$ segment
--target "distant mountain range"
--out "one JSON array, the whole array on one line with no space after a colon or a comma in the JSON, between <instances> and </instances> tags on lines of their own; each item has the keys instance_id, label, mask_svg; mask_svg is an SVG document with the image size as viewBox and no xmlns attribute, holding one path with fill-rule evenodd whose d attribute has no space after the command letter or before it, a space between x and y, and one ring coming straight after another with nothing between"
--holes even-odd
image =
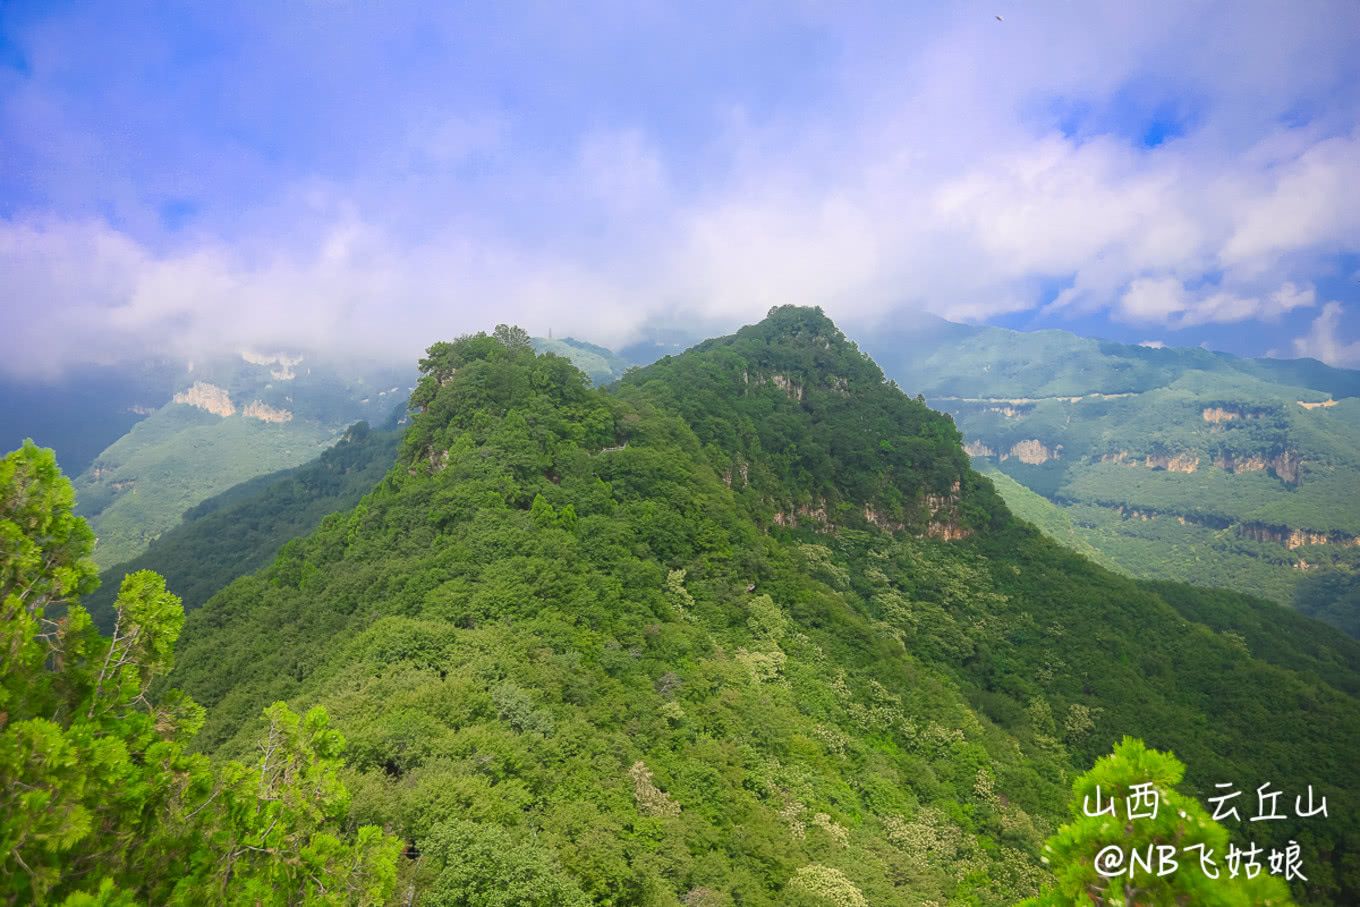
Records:
<instances>
[{"instance_id":1,"label":"distant mountain range","mask_svg":"<svg viewBox=\"0 0 1360 907\"><path fill-rule=\"evenodd\" d=\"M52 379L26 379L0 375L0 447L7 451L18 448L26 438L58 452L63 470L72 476L82 473L98 454L171 399L176 378L184 371L184 363L150 362L131 364L75 367Z\"/></svg>"},{"instance_id":2,"label":"distant mountain range","mask_svg":"<svg viewBox=\"0 0 1360 907\"><path fill-rule=\"evenodd\" d=\"M1195 348L1154 348L1087 339L1062 331L1019 332L926 319L908 329L884 328L867 334L866 348L903 390L954 416L980 469L1009 476L996 484L1014 509L1129 575L1225 587L1274 599L1360 635L1360 373L1310 360L1245 359ZM1021 498L1020 487L1040 495Z\"/></svg>"}]
</instances>

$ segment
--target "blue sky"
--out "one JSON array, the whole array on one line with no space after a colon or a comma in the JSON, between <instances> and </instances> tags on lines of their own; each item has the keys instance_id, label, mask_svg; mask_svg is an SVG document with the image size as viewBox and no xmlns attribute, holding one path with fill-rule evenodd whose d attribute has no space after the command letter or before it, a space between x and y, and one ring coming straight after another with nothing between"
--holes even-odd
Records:
<instances>
[{"instance_id":1,"label":"blue sky","mask_svg":"<svg viewBox=\"0 0 1360 907\"><path fill-rule=\"evenodd\" d=\"M750 3L413 4L307 0L149 8L143 4L9 3L0 8L0 356L11 371L51 370L68 361L254 349L324 348L411 358L431 341L507 321L620 346L656 320L717 332L759 318L774 303L820 304L852 333L912 310L1024 329L1060 327L1095 336L1360 364L1360 4L1350 1L1129 4L1058 0L961 0L924 4Z\"/></svg>"}]
</instances>

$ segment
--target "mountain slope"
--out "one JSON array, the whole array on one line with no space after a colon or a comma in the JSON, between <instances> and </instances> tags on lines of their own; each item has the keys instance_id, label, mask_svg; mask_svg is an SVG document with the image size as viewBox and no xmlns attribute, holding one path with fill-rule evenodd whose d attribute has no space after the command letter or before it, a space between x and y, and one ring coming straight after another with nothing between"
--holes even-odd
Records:
<instances>
[{"instance_id":1,"label":"mountain slope","mask_svg":"<svg viewBox=\"0 0 1360 907\"><path fill-rule=\"evenodd\" d=\"M595 385L605 385L620 377L634 363L606 348L571 338L554 339L537 337L532 339L534 350L540 353L549 352L569 359L575 366L588 375Z\"/></svg>"},{"instance_id":2,"label":"mountain slope","mask_svg":"<svg viewBox=\"0 0 1360 907\"><path fill-rule=\"evenodd\" d=\"M305 361L300 357L244 355L236 360L191 364L191 371L178 375L171 399L98 455L88 469L74 479L80 511L99 535L94 559L104 568L127 560L144 550L152 540L178 523L183 513L199 502L253 477L297 466L317 456L350 425L361 420L382 421L412 384L406 370Z\"/></svg>"},{"instance_id":3,"label":"mountain slope","mask_svg":"<svg viewBox=\"0 0 1360 907\"><path fill-rule=\"evenodd\" d=\"M931 405L951 413L968 440L967 451L1061 507L1081 538L1124 571L1147 578L1184 580L1261 595L1326 618L1354 635L1360 631L1360 611L1344 605L1360 592L1360 395L1360 372L1332 368L1313 361L1246 360L1196 349L1155 349L1090 340L1055 330L1027 333L928 322L919 332L877 332L872 353L904 388L925 394Z\"/></svg>"},{"instance_id":4,"label":"mountain slope","mask_svg":"<svg viewBox=\"0 0 1360 907\"><path fill-rule=\"evenodd\" d=\"M1080 528L1076 526L1068 512L1052 502L1022 485L984 460L975 462L975 468L991 481L1014 515L1032 524L1050 538L1105 568L1117 573L1132 575L1129 571L1120 568L1114 560L1089 543Z\"/></svg>"},{"instance_id":5,"label":"mountain slope","mask_svg":"<svg viewBox=\"0 0 1360 907\"><path fill-rule=\"evenodd\" d=\"M269 565L281 545L314 529L327 514L351 508L388 472L401 437L397 431L370 431L366 423L357 423L334 445L309 464L255 478L196 505L184 514L182 522L153 541L146 552L102 572L100 587L81 601L104 633L113 627L115 598L123 576L141 570L152 570L163 576L181 598L186 611L192 611L235 578Z\"/></svg>"},{"instance_id":6,"label":"mountain slope","mask_svg":"<svg viewBox=\"0 0 1360 907\"><path fill-rule=\"evenodd\" d=\"M818 886L857 904L1014 903L1043 884L1038 845L1064 815L1070 779L1127 732L1185 759L1196 795L1225 779L1301 792L1308 783L1340 804L1360 788L1351 754L1360 742L1360 645L1315 634L1313 622L1284 611L1272 636L1237 631L1229 607L1192 618L1182 597L1106 572L1013 520L987 480L972 471L950 420L899 393L820 312L784 307L759 324L628 375L613 392L587 388L586 377L558 356L536 356L510 334L434 345L424 362L398 464L352 512L330 516L258 574L238 579L189 616L171 681L210 708L201 738L224 756L249 747L261 702L323 703L350 743L352 819L387 826L428 854L406 870L426 904L455 879L500 871L457 862L456 851L499 852L527 877L555 885L563 904L817 904ZM1280 823L1256 838L1304 843L1315 903L1347 903L1360 883L1341 857L1360 843L1353 817L1338 814L1326 824Z\"/></svg>"}]
</instances>

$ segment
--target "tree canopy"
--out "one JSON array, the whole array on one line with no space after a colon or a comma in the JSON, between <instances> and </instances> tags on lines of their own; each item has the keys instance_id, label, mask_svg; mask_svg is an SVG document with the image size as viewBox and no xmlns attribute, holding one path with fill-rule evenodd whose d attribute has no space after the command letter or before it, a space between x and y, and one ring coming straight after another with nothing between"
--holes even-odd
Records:
<instances>
[{"instance_id":1,"label":"tree canopy","mask_svg":"<svg viewBox=\"0 0 1360 907\"><path fill-rule=\"evenodd\" d=\"M350 837L341 832L349 795L336 778L343 741L320 708L300 718L279 702L264 711L266 727L258 759L213 768L206 756L189 753L187 746L203 720L203 709L173 690L150 699L149 687L172 667L174 646L185 618L179 601L150 570L127 574L116 599L113 635L103 638L78 600L98 582L89 554L94 538L84 520L72 515L73 492L50 452L29 443L0 462L0 711L0 893L9 903L120 904L382 904L393 888L398 842L369 825Z\"/></svg>"}]
</instances>

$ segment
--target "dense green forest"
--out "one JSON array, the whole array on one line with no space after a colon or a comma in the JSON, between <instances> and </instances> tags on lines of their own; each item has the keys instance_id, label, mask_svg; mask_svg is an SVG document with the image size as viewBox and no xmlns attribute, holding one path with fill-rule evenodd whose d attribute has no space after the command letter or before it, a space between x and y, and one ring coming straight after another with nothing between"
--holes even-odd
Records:
<instances>
[{"instance_id":1,"label":"dense green forest","mask_svg":"<svg viewBox=\"0 0 1360 907\"><path fill-rule=\"evenodd\" d=\"M602 390L563 357L535 354L528 335L512 327L429 347L395 463L361 501L284 546L268 567L236 579L187 616L168 673L151 678L150 702L181 703L179 689L205 708L181 742L209 758L195 770L259 779L260 741L284 735L328 773L345 806L324 814L337 853L360 853L366 896L422 905L1009 905L1029 897L1062 904L1072 891L1124 897L1132 889L1091 876L1089 848L1113 834L1081 819L1081 797L1102 782L1126 794L1140 781L1158 785L1169 810L1157 824L1130 824L1128 843L1179 841L1176 808L1198 842L1299 846L1307 879L1291 883L1300 903L1348 905L1360 898L1360 824L1346 807L1360 787L1360 645L1280 605L1231 593L1129 579L1062 547L1011 513L989 480L972 469L952 420L903 393L818 310L780 307L760 323L655 363ZM1279 880L1206 882L1187 866L1151 886L1158 903L1287 904ZM1285 820L1213 824L1199 807L1225 781L1243 793L1244 820L1261 784L1284 792ZM249 871L286 894L296 879L261 855ZM1328 818L1299 818L1287 807L1307 792L1330 803ZM235 786L242 836L259 835L259 809ZM296 844L322 828L285 811ZM406 857L390 864L385 833L406 842ZM147 572L142 592L173 613ZM205 856L197 877L221 880L220 867ZM176 800L145 820L189 812ZM88 594L92 568L70 590Z\"/></svg>"},{"instance_id":2,"label":"dense green forest","mask_svg":"<svg viewBox=\"0 0 1360 907\"><path fill-rule=\"evenodd\" d=\"M1249 360L1199 349L1163 349L1098 341L1061 331L1018 332L928 320L911 330L874 332L872 353L907 391L924 393L930 405L953 415L981 468L1011 477L997 486L1013 509L1037 517L1043 508L1020 489L1040 495L1057 509L1041 519L1058 539L1087 553L1095 549L1103 563L1140 578L1181 580L1263 596L1325 620L1355 636L1360 633L1360 507L1360 372L1326 366L1313 360Z\"/></svg>"}]
</instances>

